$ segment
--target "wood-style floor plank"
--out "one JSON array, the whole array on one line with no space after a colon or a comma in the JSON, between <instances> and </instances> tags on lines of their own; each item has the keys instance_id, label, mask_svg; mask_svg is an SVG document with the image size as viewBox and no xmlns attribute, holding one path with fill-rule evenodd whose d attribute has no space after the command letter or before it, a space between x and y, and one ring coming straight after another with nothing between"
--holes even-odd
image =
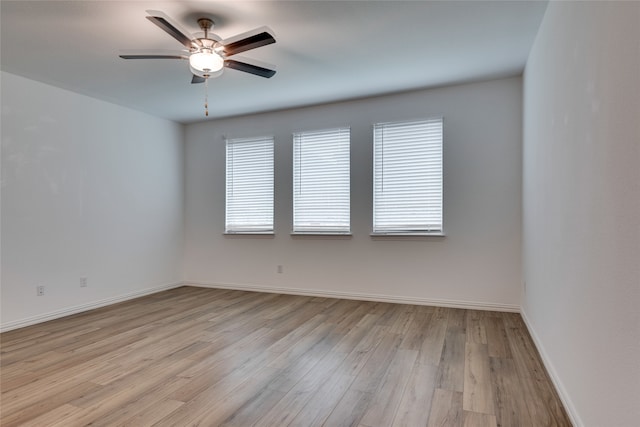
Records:
<instances>
[{"instance_id":1,"label":"wood-style floor plank","mask_svg":"<svg viewBox=\"0 0 640 427\"><path fill-rule=\"evenodd\" d=\"M439 388L434 391L430 414L427 427L438 427L463 426L464 416L462 405L463 399L462 393L450 390L442 389Z\"/></svg>"},{"instance_id":2,"label":"wood-style floor plank","mask_svg":"<svg viewBox=\"0 0 640 427\"><path fill-rule=\"evenodd\" d=\"M488 352L487 346L483 344L467 343L466 345L464 379L463 402L463 410L468 411L489 414L494 414L494 401L492 393Z\"/></svg>"},{"instance_id":3,"label":"wood-style floor plank","mask_svg":"<svg viewBox=\"0 0 640 427\"><path fill-rule=\"evenodd\" d=\"M325 372L331 372L339 366L346 356L345 354L337 353L326 355L322 355L316 366L305 374L298 382L288 388L279 401L269 409L260 413L254 414L258 418L248 425L259 426L288 425L309 402L315 391L323 385L328 379ZM268 385L269 393L262 394L273 394L272 391L279 391L283 389L283 385L281 381L276 380L274 386Z\"/></svg>"},{"instance_id":4,"label":"wood-style floor plank","mask_svg":"<svg viewBox=\"0 0 640 427\"><path fill-rule=\"evenodd\" d=\"M488 349L490 357L501 358L512 358L503 318L504 317L492 315L485 317L484 322L487 339Z\"/></svg>"},{"instance_id":5,"label":"wood-style floor plank","mask_svg":"<svg viewBox=\"0 0 640 427\"><path fill-rule=\"evenodd\" d=\"M375 394L369 407L360 422L361 425L371 427L379 425L391 425L394 419L404 391L414 367L418 352L414 350L409 350L399 349L390 363L385 378Z\"/></svg>"},{"instance_id":6,"label":"wood-style floor plank","mask_svg":"<svg viewBox=\"0 0 640 427\"><path fill-rule=\"evenodd\" d=\"M522 390L529 397L525 400L532 420L538 420L533 425L547 425L551 426L564 425L566 418L566 413L544 367L531 338L527 332L522 319L514 315L505 317L507 325L507 333L514 362Z\"/></svg>"},{"instance_id":7,"label":"wood-style floor plank","mask_svg":"<svg viewBox=\"0 0 640 427\"><path fill-rule=\"evenodd\" d=\"M468 411L464 411L464 421L463 427L497 427L496 421L496 417L493 415L482 413L472 412Z\"/></svg>"},{"instance_id":8,"label":"wood-style floor plank","mask_svg":"<svg viewBox=\"0 0 640 427\"><path fill-rule=\"evenodd\" d=\"M532 423L529 415L526 400L514 398L522 393L522 389L513 360L505 358L490 358L491 380L493 388L494 405L497 423L498 427L535 427Z\"/></svg>"},{"instance_id":9,"label":"wood-style floor plank","mask_svg":"<svg viewBox=\"0 0 640 427\"><path fill-rule=\"evenodd\" d=\"M457 328L454 327L452 330L448 330L445 337L443 350L439 365L437 384L438 388L462 392L464 388L465 344L466 338L464 333L456 332Z\"/></svg>"},{"instance_id":10,"label":"wood-style floor plank","mask_svg":"<svg viewBox=\"0 0 640 427\"><path fill-rule=\"evenodd\" d=\"M393 427L401 427L426 426L431 410L431 404L435 387L435 382L437 371L437 366L417 363L413 365L413 370L410 375L410 380L406 386L392 424Z\"/></svg>"},{"instance_id":11,"label":"wood-style floor plank","mask_svg":"<svg viewBox=\"0 0 640 427\"><path fill-rule=\"evenodd\" d=\"M496 427L571 426L523 322L517 314L226 290L183 287L13 331L0 334L0 426L182 426L189 425L239 427L391 426Z\"/></svg>"}]
</instances>

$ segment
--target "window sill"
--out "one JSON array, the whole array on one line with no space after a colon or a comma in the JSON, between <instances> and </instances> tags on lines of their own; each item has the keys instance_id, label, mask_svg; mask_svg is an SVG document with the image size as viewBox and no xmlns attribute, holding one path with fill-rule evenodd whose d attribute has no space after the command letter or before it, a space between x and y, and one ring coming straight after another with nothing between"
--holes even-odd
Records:
<instances>
[{"instance_id":1,"label":"window sill","mask_svg":"<svg viewBox=\"0 0 640 427\"><path fill-rule=\"evenodd\" d=\"M274 238L275 234L274 232L224 232L223 235L229 238Z\"/></svg>"},{"instance_id":2,"label":"window sill","mask_svg":"<svg viewBox=\"0 0 640 427\"><path fill-rule=\"evenodd\" d=\"M347 239L352 239L352 233L326 232L291 232L290 235L294 238L305 238L328 239L336 239L340 240Z\"/></svg>"},{"instance_id":3,"label":"window sill","mask_svg":"<svg viewBox=\"0 0 640 427\"><path fill-rule=\"evenodd\" d=\"M422 240L432 238L440 239L446 237L446 234L443 232L400 232L396 233L369 233L373 240L391 240L395 239L400 240Z\"/></svg>"}]
</instances>

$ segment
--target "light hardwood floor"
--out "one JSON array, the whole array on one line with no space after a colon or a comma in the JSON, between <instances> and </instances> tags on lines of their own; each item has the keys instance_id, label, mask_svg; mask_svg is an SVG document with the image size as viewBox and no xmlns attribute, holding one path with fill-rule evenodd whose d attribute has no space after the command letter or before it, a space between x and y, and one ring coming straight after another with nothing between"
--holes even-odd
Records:
<instances>
[{"instance_id":1,"label":"light hardwood floor","mask_svg":"<svg viewBox=\"0 0 640 427\"><path fill-rule=\"evenodd\" d=\"M516 314L210 289L183 287L104 308L1 334L1 425L64 426L262 426L532 426L571 426L521 318Z\"/></svg>"}]
</instances>

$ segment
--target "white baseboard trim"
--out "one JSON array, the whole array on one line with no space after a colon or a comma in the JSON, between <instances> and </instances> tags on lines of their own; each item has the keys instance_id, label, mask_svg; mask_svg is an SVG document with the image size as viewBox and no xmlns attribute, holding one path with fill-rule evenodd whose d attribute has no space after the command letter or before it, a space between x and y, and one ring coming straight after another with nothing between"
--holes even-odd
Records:
<instances>
[{"instance_id":1,"label":"white baseboard trim","mask_svg":"<svg viewBox=\"0 0 640 427\"><path fill-rule=\"evenodd\" d=\"M0 332L4 332L28 326L83 312L121 302L175 288L183 286L182 282L173 283L145 289L93 302L75 306L27 318L9 322L0 325Z\"/></svg>"},{"instance_id":2,"label":"white baseboard trim","mask_svg":"<svg viewBox=\"0 0 640 427\"><path fill-rule=\"evenodd\" d=\"M514 305L495 303L466 301L410 297L364 293L333 291L313 289L289 288L239 284L207 283L203 282L185 281L182 285L189 286L259 292L298 295L330 298L334 298L381 302L406 304L417 305L426 305L453 308L493 311L510 312L520 312L520 306Z\"/></svg>"},{"instance_id":3,"label":"white baseboard trim","mask_svg":"<svg viewBox=\"0 0 640 427\"><path fill-rule=\"evenodd\" d=\"M564 386L541 341L532 326L523 307L520 312L526 326L542 359L544 365L552 381L574 427L583 427L584 425L569 395Z\"/></svg>"}]
</instances>

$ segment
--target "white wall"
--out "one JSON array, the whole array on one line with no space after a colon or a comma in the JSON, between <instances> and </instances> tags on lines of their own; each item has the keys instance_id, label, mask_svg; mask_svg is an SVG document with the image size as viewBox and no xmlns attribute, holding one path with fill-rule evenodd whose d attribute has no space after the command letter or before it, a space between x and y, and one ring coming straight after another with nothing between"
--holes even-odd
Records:
<instances>
[{"instance_id":1,"label":"white wall","mask_svg":"<svg viewBox=\"0 0 640 427\"><path fill-rule=\"evenodd\" d=\"M45 319L54 314L66 313L179 282L182 275L183 213L183 129L181 125L2 72L2 195L1 321L4 330ZM79 288L79 277L88 277L88 288ZM45 296L36 296L36 285L45 285Z\"/></svg>"},{"instance_id":2,"label":"white wall","mask_svg":"<svg viewBox=\"0 0 640 427\"><path fill-rule=\"evenodd\" d=\"M638 425L640 418L640 74L640 3L584 2L550 2L526 67L524 85L524 277L527 285L523 300L523 311L553 376L577 425L591 426L626 427Z\"/></svg>"},{"instance_id":3,"label":"white wall","mask_svg":"<svg viewBox=\"0 0 640 427\"><path fill-rule=\"evenodd\" d=\"M321 294L395 299L420 302L450 302L503 309L518 309L520 294L521 262L521 78L512 78L306 108L225 119L188 125L186 131L186 235L185 272L187 281L208 285L278 289L287 292L316 292ZM440 114L444 115L444 221L447 237L403 241L371 238L372 170L372 124L379 121L405 120ZM291 132L318 128L351 125L352 151L352 239L291 237L292 197ZM225 137L245 137L275 135L275 202L276 234L274 238L238 237L224 236L225 196ZM283 274L277 274L276 265L283 265Z\"/></svg>"}]
</instances>

